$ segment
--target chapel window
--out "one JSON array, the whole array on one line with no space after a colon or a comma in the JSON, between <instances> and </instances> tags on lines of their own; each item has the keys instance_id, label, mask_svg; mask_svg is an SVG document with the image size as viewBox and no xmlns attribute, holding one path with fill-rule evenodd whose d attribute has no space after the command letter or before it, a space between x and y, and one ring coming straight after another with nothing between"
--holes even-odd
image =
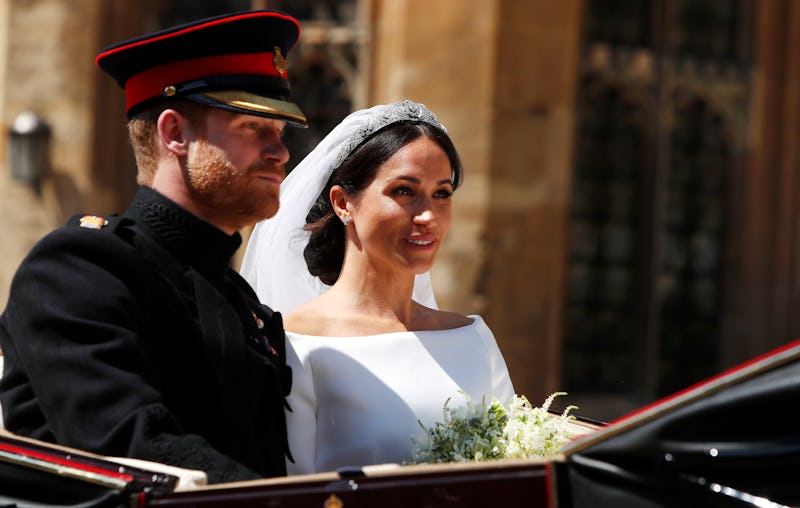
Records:
<instances>
[{"instance_id":1,"label":"chapel window","mask_svg":"<svg viewBox=\"0 0 800 508\"><path fill-rule=\"evenodd\" d=\"M610 418L718 373L724 323L727 255L731 234L731 205L742 171L749 86L752 4L750 0L589 0L586 4L578 98L571 217L571 242L564 324L564 387L586 413ZM605 404L605 409L592 410L592 403Z\"/></svg>"}]
</instances>

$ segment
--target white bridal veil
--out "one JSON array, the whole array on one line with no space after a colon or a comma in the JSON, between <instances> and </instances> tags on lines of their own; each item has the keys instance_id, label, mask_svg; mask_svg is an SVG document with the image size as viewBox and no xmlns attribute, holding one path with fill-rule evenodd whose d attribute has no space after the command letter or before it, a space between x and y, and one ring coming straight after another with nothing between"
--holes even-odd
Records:
<instances>
[{"instance_id":1,"label":"white bridal veil","mask_svg":"<svg viewBox=\"0 0 800 508\"><path fill-rule=\"evenodd\" d=\"M406 100L385 105L381 105L351 113L324 138L309 155L300 162L284 181L281 186L279 211L273 218L257 223L252 233L242 263L241 274L254 288L261 302L280 312L286 313L325 292L329 288L309 273L303 255L309 234L303 230L307 214L326 184L331 174L355 148L377 131L391 124L403 121L421 121L432 125L446 132L445 128L424 105ZM437 308L428 272L417 276L413 296L415 300L429 307Z\"/></svg>"}]
</instances>

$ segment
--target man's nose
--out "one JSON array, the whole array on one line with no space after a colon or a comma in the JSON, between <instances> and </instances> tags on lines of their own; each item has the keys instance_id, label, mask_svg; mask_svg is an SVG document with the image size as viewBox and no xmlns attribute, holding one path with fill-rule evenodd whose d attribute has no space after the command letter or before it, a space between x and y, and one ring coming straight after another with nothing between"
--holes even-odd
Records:
<instances>
[{"instance_id":1,"label":"man's nose","mask_svg":"<svg viewBox=\"0 0 800 508\"><path fill-rule=\"evenodd\" d=\"M271 159L279 162L284 165L290 159L290 154L288 149L283 142L280 135L275 135L268 143L266 148L263 150L262 154L265 159Z\"/></svg>"}]
</instances>

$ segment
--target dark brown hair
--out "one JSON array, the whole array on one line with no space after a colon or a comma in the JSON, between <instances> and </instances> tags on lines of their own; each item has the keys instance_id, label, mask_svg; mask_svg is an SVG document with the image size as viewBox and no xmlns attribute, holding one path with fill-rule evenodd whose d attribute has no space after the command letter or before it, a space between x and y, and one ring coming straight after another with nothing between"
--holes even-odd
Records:
<instances>
[{"instance_id":1,"label":"dark brown hair","mask_svg":"<svg viewBox=\"0 0 800 508\"><path fill-rule=\"evenodd\" d=\"M323 283L331 285L338 279L344 258L345 238L344 226L333 211L329 196L330 190L335 184L343 187L350 196L356 196L373 181L378 168L402 148L420 137L424 136L436 142L446 154L450 162L453 188L457 188L462 180L462 166L457 152L447 133L424 122L397 122L378 131L353 151L332 174L321 193L307 215L305 229L310 232L309 242L304 251L304 257L310 273L320 278Z\"/></svg>"}]
</instances>

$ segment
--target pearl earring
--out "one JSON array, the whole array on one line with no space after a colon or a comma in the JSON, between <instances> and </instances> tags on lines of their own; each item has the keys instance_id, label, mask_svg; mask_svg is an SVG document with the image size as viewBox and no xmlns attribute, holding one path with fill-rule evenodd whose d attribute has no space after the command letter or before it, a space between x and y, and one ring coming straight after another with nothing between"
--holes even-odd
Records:
<instances>
[{"instance_id":1,"label":"pearl earring","mask_svg":"<svg viewBox=\"0 0 800 508\"><path fill-rule=\"evenodd\" d=\"M344 225L344 226L348 226L351 221L351 217L348 215L345 216L341 218L343 219L341 219Z\"/></svg>"}]
</instances>

